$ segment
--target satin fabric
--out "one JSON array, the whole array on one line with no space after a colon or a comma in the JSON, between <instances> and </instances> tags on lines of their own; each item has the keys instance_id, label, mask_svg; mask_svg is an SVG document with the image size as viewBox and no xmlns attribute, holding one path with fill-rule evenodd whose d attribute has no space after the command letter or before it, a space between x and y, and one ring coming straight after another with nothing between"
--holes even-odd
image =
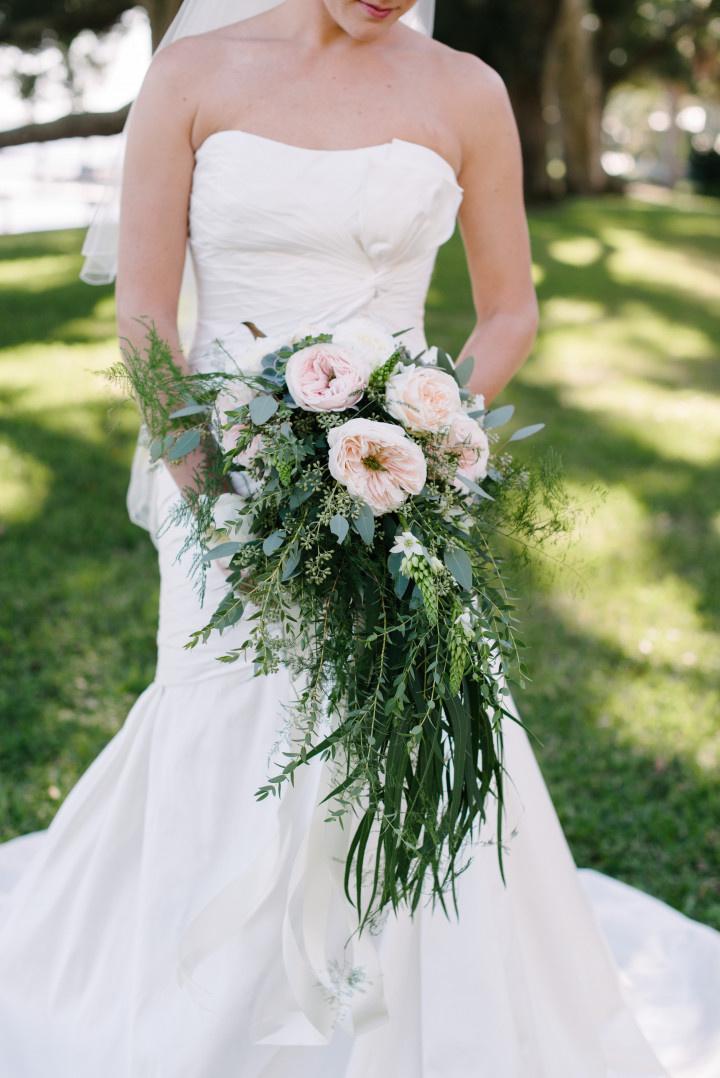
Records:
<instances>
[{"instance_id":1,"label":"satin fabric","mask_svg":"<svg viewBox=\"0 0 720 1078\"><path fill-rule=\"evenodd\" d=\"M460 921L426 906L415 917L391 916L375 936L348 941L348 907L338 883L346 835L327 823L319 801L330 780L325 764L314 760L280 799L255 800L282 735L294 686L287 671L256 678L247 661L223 665L217 658L246 639L246 621L191 652L183 647L225 591L222 565L213 564L202 608L179 553L185 535L166 520L179 494L164 464L152 468L140 447L129 493L129 511L150 530L158 551L161 581L157 674L120 729L67 796L48 829L0 845L0 1073L3 1077L134 1078L506 1078L713 1078L720 1073L720 936L637 890L575 867L526 736L517 724L507 725L508 819L507 887L500 879L495 848L480 837L459 887ZM462 194L449 164L432 150L402 140L349 151L311 151L236 131L213 135L198 152L190 209L190 242L201 287L198 328L190 359L199 370L233 363L248 335L245 318L272 334L368 313L401 330L412 350L424 348L423 307L437 249L452 233Z\"/></svg>"}]
</instances>

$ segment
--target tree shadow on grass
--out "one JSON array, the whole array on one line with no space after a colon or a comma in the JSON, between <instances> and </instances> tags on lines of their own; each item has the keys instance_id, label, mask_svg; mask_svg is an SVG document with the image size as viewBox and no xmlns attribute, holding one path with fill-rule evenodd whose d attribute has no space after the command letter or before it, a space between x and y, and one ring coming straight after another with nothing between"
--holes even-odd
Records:
<instances>
[{"instance_id":1,"label":"tree shadow on grass","mask_svg":"<svg viewBox=\"0 0 720 1078\"><path fill-rule=\"evenodd\" d=\"M115 332L115 324L110 311L102 316L99 312L101 305L113 296L113 286L89 286L78 278L82 262L80 251L83 235L82 229L56 232L0 237L0 268L4 264L11 267L14 261L35 261L35 270L18 270L17 279L0 287L0 342L3 350L38 343L78 344L109 340Z\"/></svg>"},{"instance_id":2,"label":"tree shadow on grass","mask_svg":"<svg viewBox=\"0 0 720 1078\"><path fill-rule=\"evenodd\" d=\"M68 783L89 764L121 723L128 703L151 680L154 662L157 577L154 551L145 533L130 523L124 510L132 432L109 422L107 401L83 405L107 435L102 444L86 441L66 420L61 431L47 428L36 416L19 414L0 422L0 437L19 453L41 463L50 477L46 497L31 517L6 525L0 538L3 571L0 583L0 640L4 655L0 692L0 775L22 795L16 803L6 789L5 832L32 827L35 819L45 820L50 807L41 799L37 806L30 788L40 777L57 772Z\"/></svg>"}]
</instances>

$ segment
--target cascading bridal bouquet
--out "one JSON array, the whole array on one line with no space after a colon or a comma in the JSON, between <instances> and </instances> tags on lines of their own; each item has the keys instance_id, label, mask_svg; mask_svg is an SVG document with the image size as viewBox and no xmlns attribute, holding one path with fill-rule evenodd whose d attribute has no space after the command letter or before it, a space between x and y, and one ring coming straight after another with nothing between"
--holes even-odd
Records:
<instances>
[{"instance_id":1,"label":"cascading bridal bouquet","mask_svg":"<svg viewBox=\"0 0 720 1078\"><path fill-rule=\"evenodd\" d=\"M144 351L129 347L115 372L128 378L152 438L151 456L172 462L205 447L204 462L179 509L201 570L215 559L225 559L228 592L190 647L246 618L250 630L245 646L223 657L228 662L249 648L258 673L271 673L284 664L299 678L284 759L255 796L280 795L299 767L318 755L337 764L337 780L328 798L328 822L353 822L345 867L345 892L357 911L360 932L383 911L406 904L413 913L424 894L457 907L455 884L472 843L494 802L497 849L502 872L503 720L516 717L506 708L507 676L520 669L514 615L497 546L500 532L525 542L560 530L562 496L553 467L527 469L514 461L506 446L538 431L542 424L522 428L502 442L498 430L513 416L511 405L487 412L482 398L466 389L474 364L471 357L456 366L446 352L412 357L397 337L368 319L356 318L324 332L310 327L285 340L259 336L231 371L181 375L166 344L150 326ZM240 493L223 492L229 481Z\"/></svg>"}]
</instances>

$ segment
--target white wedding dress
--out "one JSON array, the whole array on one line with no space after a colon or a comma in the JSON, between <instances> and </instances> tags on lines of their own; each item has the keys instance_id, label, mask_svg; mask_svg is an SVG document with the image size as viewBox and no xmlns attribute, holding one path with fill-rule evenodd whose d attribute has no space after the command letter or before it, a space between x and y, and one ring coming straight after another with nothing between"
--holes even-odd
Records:
<instances>
[{"instance_id":1,"label":"white wedding dress","mask_svg":"<svg viewBox=\"0 0 720 1078\"><path fill-rule=\"evenodd\" d=\"M48 828L0 845L0 1078L472 1078L718 1078L720 1074L720 936L627 885L575 868L525 733L512 723L507 729L509 843L506 887L500 881L495 848L481 843L459 885L460 920L447 920L439 909L388 918L382 931L343 947L353 917L337 883L344 836L317 806L327 780L324 763L315 760L281 799L255 801L293 688L286 673L256 679L247 664L224 665L215 660L245 637L244 623L190 652L182 647L225 589L222 568L213 566L205 608L201 610L185 564L175 560L182 538L176 526L157 534L177 491L163 464L151 471L141 448L136 457L130 494L131 514L150 528L159 550L161 589L157 674L120 729L72 789ZM423 309L437 248L452 235L462 193L449 162L425 146L400 139L350 150L309 150L233 129L211 135L197 153L189 220L191 248L198 281L199 319L191 359L207 369L223 361L214 339L237 351L247 339L246 318L268 334L368 314L401 331L414 351L424 346Z\"/></svg>"}]
</instances>

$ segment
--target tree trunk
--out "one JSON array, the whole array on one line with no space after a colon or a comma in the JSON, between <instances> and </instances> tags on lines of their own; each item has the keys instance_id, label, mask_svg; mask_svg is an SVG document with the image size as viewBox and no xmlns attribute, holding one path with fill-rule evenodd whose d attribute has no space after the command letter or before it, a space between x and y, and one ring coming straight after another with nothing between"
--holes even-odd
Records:
<instances>
[{"instance_id":1,"label":"tree trunk","mask_svg":"<svg viewBox=\"0 0 720 1078\"><path fill-rule=\"evenodd\" d=\"M147 10L152 30L152 49L156 48L179 8L181 0L143 0L143 5Z\"/></svg>"},{"instance_id":2,"label":"tree trunk","mask_svg":"<svg viewBox=\"0 0 720 1078\"><path fill-rule=\"evenodd\" d=\"M530 201L543 201L552 195L552 188L547 169L547 126L543 110L542 89L542 81L538 77L538 81L526 79L516 81L509 87L513 108L521 137L523 160L524 186L526 199Z\"/></svg>"},{"instance_id":3,"label":"tree trunk","mask_svg":"<svg viewBox=\"0 0 720 1078\"><path fill-rule=\"evenodd\" d=\"M564 0L548 54L545 101L547 105L554 97L560 114L560 127L566 171L565 184L568 191L580 194L595 194L605 189L607 184L601 160L602 90L591 33L586 21L591 14L588 0Z\"/></svg>"},{"instance_id":4,"label":"tree trunk","mask_svg":"<svg viewBox=\"0 0 720 1078\"><path fill-rule=\"evenodd\" d=\"M129 111L129 105L112 112L98 112L72 113L53 121L44 123L34 123L8 130L0 131L0 149L12 146L40 142L45 142L64 138L114 135L122 130Z\"/></svg>"}]
</instances>

